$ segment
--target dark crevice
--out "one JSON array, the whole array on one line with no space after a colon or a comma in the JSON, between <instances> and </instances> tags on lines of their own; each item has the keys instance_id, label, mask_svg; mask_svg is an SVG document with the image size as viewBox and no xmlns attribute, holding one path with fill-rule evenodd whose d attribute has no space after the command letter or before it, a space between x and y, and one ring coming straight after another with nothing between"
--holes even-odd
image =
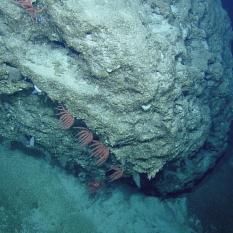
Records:
<instances>
[{"instance_id":1,"label":"dark crevice","mask_svg":"<svg viewBox=\"0 0 233 233\"><path fill-rule=\"evenodd\" d=\"M161 178L162 172L159 172L156 176L156 177L149 181L146 174L142 174L141 176L142 186L141 191L145 194L151 196L157 196L165 198L173 198L181 196L191 192L204 183L216 169L217 169L226 161L229 156L229 148L231 148L233 144L233 120L231 124L231 129L228 136L228 147L225 151L225 152L221 154L215 162L214 166L213 166L209 169L199 178L195 180L193 180L185 184L184 183L184 188L181 189L174 192L171 192L163 193L157 188L156 187L156 180L157 182ZM173 170L175 171L177 166L174 164ZM172 165L169 165L169 170L172 170Z\"/></svg>"},{"instance_id":2,"label":"dark crevice","mask_svg":"<svg viewBox=\"0 0 233 233\"><path fill-rule=\"evenodd\" d=\"M222 5L223 7L227 12L231 20L231 24L233 25L233 2L229 0L222 0Z\"/></svg>"}]
</instances>

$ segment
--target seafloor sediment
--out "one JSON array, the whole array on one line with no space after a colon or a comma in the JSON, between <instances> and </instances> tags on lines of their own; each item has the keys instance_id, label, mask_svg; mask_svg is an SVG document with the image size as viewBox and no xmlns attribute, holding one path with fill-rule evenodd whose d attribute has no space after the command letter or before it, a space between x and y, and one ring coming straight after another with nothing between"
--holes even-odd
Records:
<instances>
[{"instance_id":1,"label":"seafloor sediment","mask_svg":"<svg viewBox=\"0 0 233 233\"><path fill-rule=\"evenodd\" d=\"M79 181L72 176L66 174L60 169L50 166L46 161L29 156L17 150L13 151L1 146L0 147L0 182L1 186L0 199L0 233L90 233L143 233L201 233L201 231L197 231L200 227L195 216L189 215L187 209L186 198L179 198L175 200L166 200L162 201L154 197L147 197L134 191L121 186L114 186L104 187L96 193L92 193L86 184Z\"/></svg>"}]
</instances>

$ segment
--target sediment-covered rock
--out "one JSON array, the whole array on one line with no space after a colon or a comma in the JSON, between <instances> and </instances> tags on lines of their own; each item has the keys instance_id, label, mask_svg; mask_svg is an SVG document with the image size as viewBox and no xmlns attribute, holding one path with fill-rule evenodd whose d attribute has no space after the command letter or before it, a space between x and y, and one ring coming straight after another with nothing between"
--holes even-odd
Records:
<instances>
[{"instance_id":1,"label":"sediment-covered rock","mask_svg":"<svg viewBox=\"0 0 233 233\"><path fill-rule=\"evenodd\" d=\"M121 164L127 173L146 174L149 179L153 178L160 172L159 179L152 179L152 184L158 187L161 192L170 192L182 189L204 174L222 153L226 146L227 134L232 116L232 67L230 45L232 34L229 20L222 8L219 0L182 0L172 1L150 0L146 1L132 0L120 0L116 1L92 0L35 1L34 7L44 11L36 13L36 21L33 21L27 12L15 4L6 0L2 0L0 11L1 22L0 27L0 64L0 93L5 95L1 102L1 135L10 138L24 134L34 137L39 146L53 153L52 148L63 155L59 158L65 163L71 160L83 167L79 154L80 150L74 146L72 135L67 132L69 139L61 135L66 142L58 146L54 139L57 120L51 112L53 103L63 103L76 118L83 121L111 151L112 160ZM6 128L15 126L15 120L6 125L6 116L10 118L21 114L21 128L16 132L10 134ZM30 94L33 84L50 99L49 104ZM29 104L32 100L40 102L42 108L36 108ZM34 120L27 124L25 120L31 117L30 105L34 111ZM15 72L15 80L9 77ZM44 126L37 123L45 120ZM20 98L22 107L17 103ZM172 173L172 179L167 178ZM4 97L11 94L9 99ZM29 114L27 118L22 114ZM50 109L44 112L43 108Z\"/></svg>"}]
</instances>

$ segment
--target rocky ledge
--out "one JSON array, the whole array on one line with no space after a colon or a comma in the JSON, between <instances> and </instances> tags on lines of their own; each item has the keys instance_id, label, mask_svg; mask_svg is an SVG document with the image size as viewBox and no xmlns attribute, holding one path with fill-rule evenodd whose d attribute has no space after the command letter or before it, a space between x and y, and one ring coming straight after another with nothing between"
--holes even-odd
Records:
<instances>
[{"instance_id":1,"label":"rocky ledge","mask_svg":"<svg viewBox=\"0 0 233 233\"><path fill-rule=\"evenodd\" d=\"M215 163L225 150L227 143L227 136L232 118L232 57L230 49L232 34L230 22L226 13L222 8L220 0L121 0L115 1L97 0L68 0L34 1L32 7L25 7L15 1L1 0L0 12L0 133L2 137L29 147L33 147L51 155L63 166L85 176L105 178L106 171L113 166L119 166L127 177L133 176L138 186L141 177L161 193L173 193L192 186L194 181L202 177ZM82 148L75 140L75 129L64 130L60 128L55 109L60 104L66 107L78 127L85 127L92 132L95 141L101 142L110 152L108 160L101 166L97 166L89 154L90 148Z\"/></svg>"}]
</instances>

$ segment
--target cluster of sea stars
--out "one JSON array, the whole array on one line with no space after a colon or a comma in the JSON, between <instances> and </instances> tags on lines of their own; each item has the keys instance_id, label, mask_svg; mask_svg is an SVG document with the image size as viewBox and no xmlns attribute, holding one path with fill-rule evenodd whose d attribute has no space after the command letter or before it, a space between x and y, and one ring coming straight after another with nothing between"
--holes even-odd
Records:
<instances>
[{"instance_id":1,"label":"cluster of sea stars","mask_svg":"<svg viewBox=\"0 0 233 233\"><path fill-rule=\"evenodd\" d=\"M97 158L96 163L97 167L102 165L108 160L110 153L110 152L109 148L104 145L104 144L97 140L94 140L94 138L93 134L91 130L85 127L74 127L79 131L76 135L77 140L81 147L82 146L89 146L90 150L91 156ZM59 120L61 125L63 129L67 129L71 128L74 124L75 123L75 119L68 109L62 105L60 105L56 108L57 112L58 117L59 115ZM109 177L109 181L111 182L116 180L122 177L123 175L123 170L120 166L114 165L115 166L111 166L111 174Z\"/></svg>"},{"instance_id":2,"label":"cluster of sea stars","mask_svg":"<svg viewBox=\"0 0 233 233\"><path fill-rule=\"evenodd\" d=\"M90 150L91 156L97 158L96 163L97 167L102 165L108 160L110 153L110 151L108 147L107 147L99 141L98 140L94 140L93 134L91 130L85 127L76 127L74 128L78 129L78 133L76 134L77 140L82 147L85 146L89 146ZM64 105L60 105L55 109L57 110L57 114L55 115L59 116L59 120L61 125L63 129L67 130L73 126L75 122L75 118L73 116L69 111ZM41 12L45 9L44 8L40 9L34 7L31 0L14 0L13 2L18 5L26 11L31 17L33 21L37 21L37 13ZM114 165L110 167L111 174L109 177L109 181L111 182L116 180L122 177L123 175L123 168L121 168L121 166Z\"/></svg>"}]
</instances>

